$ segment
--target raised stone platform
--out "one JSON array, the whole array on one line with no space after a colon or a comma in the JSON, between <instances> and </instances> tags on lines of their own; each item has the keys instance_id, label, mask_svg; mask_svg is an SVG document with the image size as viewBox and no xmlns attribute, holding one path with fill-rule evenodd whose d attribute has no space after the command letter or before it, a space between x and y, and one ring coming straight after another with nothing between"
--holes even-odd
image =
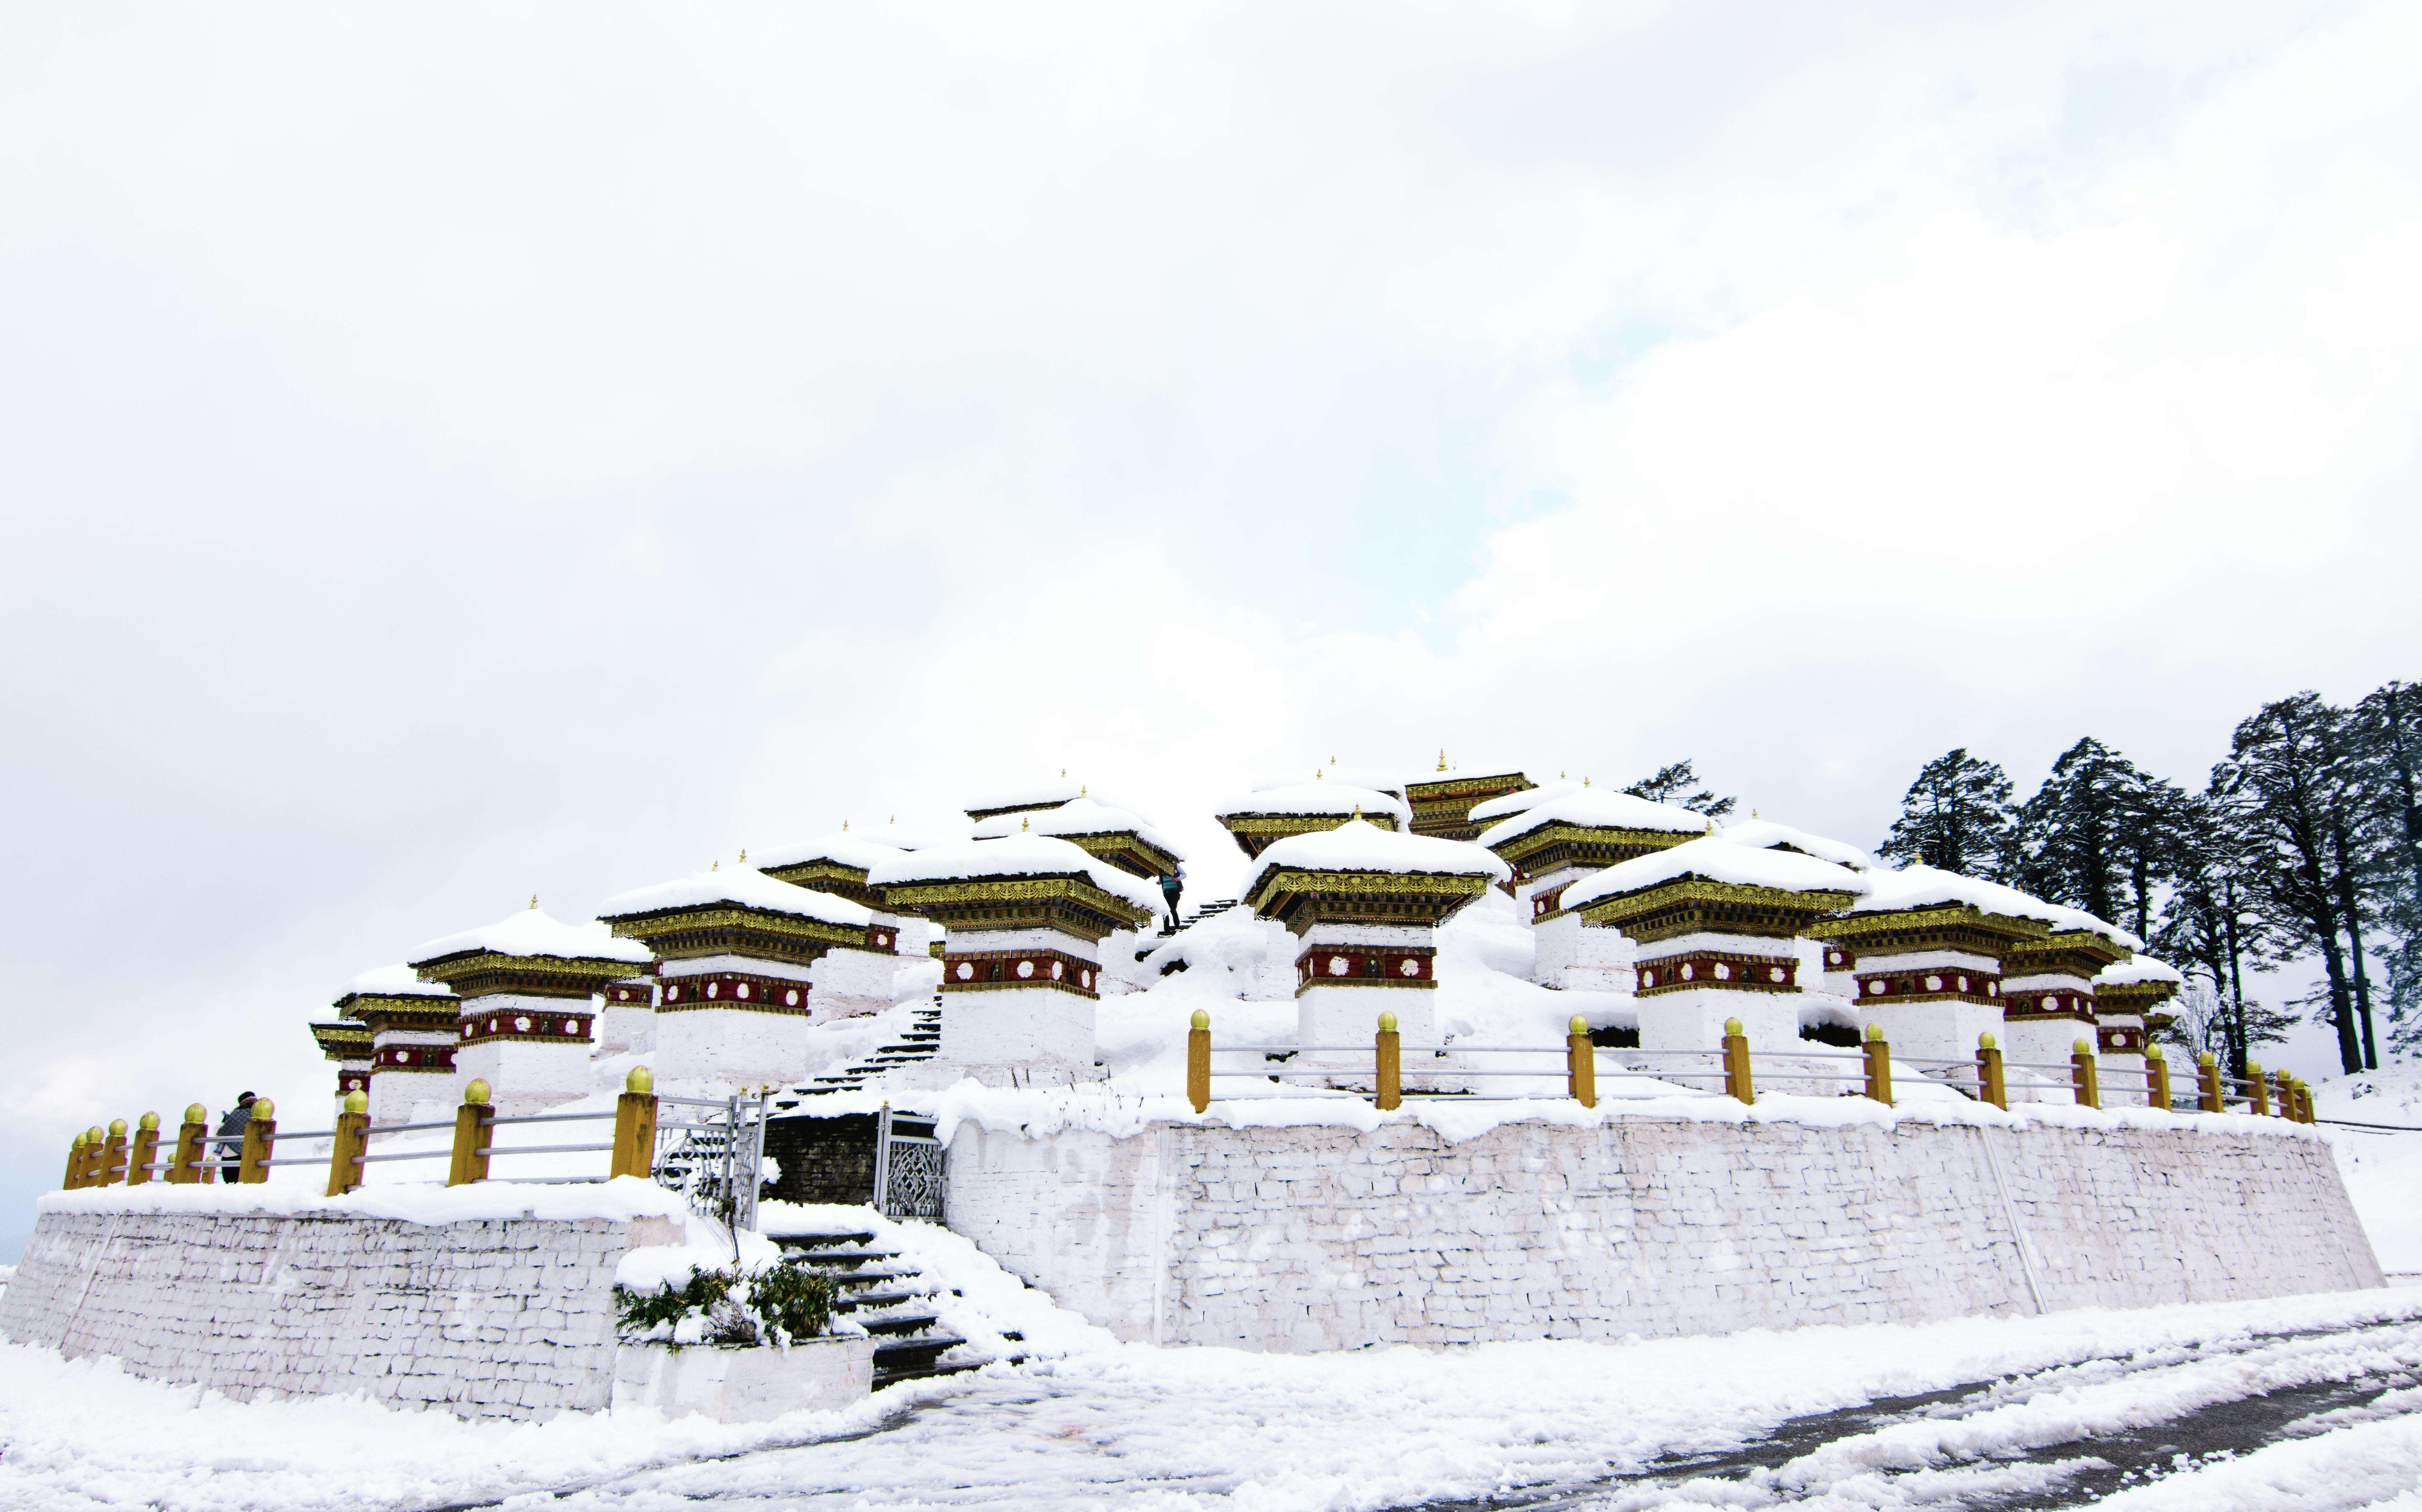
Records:
<instances>
[{"instance_id":1,"label":"raised stone platform","mask_svg":"<svg viewBox=\"0 0 2422 1512\"><path fill-rule=\"evenodd\" d=\"M1231 1128L1216 1121L1155 1122L1130 1137L1073 1130L1044 1136L962 1123L951 1146L946 1221L1016 1273L1124 1338L1294 1352L1384 1344L1665 1334L2254 1298L2384 1284L2322 1137L2286 1123L2062 1111L2011 1121L1702 1121L1638 1115L1502 1124L1455 1143L1407 1116L1367 1131L1340 1127Z\"/></svg>"}]
</instances>

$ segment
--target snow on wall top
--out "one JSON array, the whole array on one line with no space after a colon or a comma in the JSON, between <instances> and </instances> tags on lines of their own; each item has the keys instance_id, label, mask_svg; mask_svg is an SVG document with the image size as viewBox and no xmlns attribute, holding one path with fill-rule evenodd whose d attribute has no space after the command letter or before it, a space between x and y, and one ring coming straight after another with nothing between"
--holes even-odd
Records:
<instances>
[{"instance_id":1,"label":"snow on wall top","mask_svg":"<svg viewBox=\"0 0 2422 1512\"><path fill-rule=\"evenodd\" d=\"M1365 820L1350 820L1334 829L1290 836L1274 843L1262 852L1242 886L1240 896L1251 898L1264 876L1274 869L1484 875L1502 881L1510 876L1510 868L1491 852L1470 843L1382 830Z\"/></svg>"},{"instance_id":2,"label":"snow on wall top","mask_svg":"<svg viewBox=\"0 0 2422 1512\"><path fill-rule=\"evenodd\" d=\"M1851 906L1851 912L1886 912L1953 902L1968 904L1981 912L2046 922L2058 930L2081 930L2100 934L2133 951L2142 948L2142 943L2131 934L2083 911L2047 902L2015 888L1917 864L1898 869L1871 872L1866 895Z\"/></svg>"},{"instance_id":3,"label":"snow on wall top","mask_svg":"<svg viewBox=\"0 0 2422 1512\"><path fill-rule=\"evenodd\" d=\"M1830 891L1857 895L1865 892L1866 881L1860 874L1811 856L1737 845L1720 835L1687 842L1651 854L1617 864L1579 881L1563 896L1562 906L1570 911L1598 899L1631 893L1685 877L1723 883L1796 892Z\"/></svg>"},{"instance_id":4,"label":"snow on wall top","mask_svg":"<svg viewBox=\"0 0 2422 1512\"><path fill-rule=\"evenodd\" d=\"M486 951L505 956L616 960L642 966L654 960L653 952L641 943L615 937L605 924L591 920L575 923L561 922L534 907L517 912L494 924L433 940L420 946L407 959L417 967L443 958L472 951Z\"/></svg>"},{"instance_id":5,"label":"snow on wall top","mask_svg":"<svg viewBox=\"0 0 2422 1512\"><path fill-rule=\"evenodd\" d=\"M1563 779L1490 799L1474 805L1468 814L1469 820L1486 825L1511 816L1527 812L1540 804L1587 790L1583 783Z\"/></svg>"},{"instance_id":6,"label":"snow on wall top","mask_svg":"<svg viewBox=\"0 0 2422 1512\"><path fill-rule=\"evenodd\" d=\"M828 861L861 871L902 853L904 848L863 834L841 831L809 842L772 848L760 853L755 864L762 868L778 868L817 861Z\"/></svg>"},{"instance_id":7,"label":"snow on wall top","mask_svg":"<svg viewBox=\"0 0 2422 1512\"><path fill-rule=\"evenodd\" d=\"M1036 813L1005 814L976 822L973 835L979 840L999 838L1022 833L1057 836L1132 833L1148 845L1184 861L1185 851L1137 812L1080 796L1058 806Z\"/></svg>"},{"instance_id":8,"label":"snow on wall top","mask_svg":"<svg viewBox=\"0 0 2422 1512\"><path fill-rule=\"evenodd\" d=\"M1366 814L1386 813L1395 816L1400 828L1410 825L1410 806L1392 793L1341 781L1319 779L1258 789L1247 797L1221 803L1213 810L1214 818L1224 818L1239 815L1348 816L1358 809Z\"/></svg>"},{"instance_id":9,"label":"snow on wall top","mask_svg":"<svg viewBox=\"0 0 2422 1512\"><path fill-rule=\"evenodd\" d=\"M1156 916L1166 912L1165 898L1157 886L1099 862L1070 840L1026 833L908 853L888 860L870 871L869 885L887 886L983 878L1031 876L1076 876Z\"/></svg>"},{"instance_id":10,"label":"snow on wall top","mask_svg":"<svg viewBox=\"0 0 2422 1512\"><path fill-rule=\"evenodd\" d=\"M1659 803L1618 791L1588 787L1542 803L1481 833L1478 844L1494 846L1551 823L1563 823L1590 828L1659 831L1678 834L1706 834L1712 823L1707 817L1675 805Z\"/></svg>"},{"instance_id":11,"label":"snow on wall top","mask_svg":"<svg viewBox=\"0 0 2422 1512\"><path fill-rule=\"evenodd\" d=\"M872 911L854 902L772 878L756 867L736 865L728 869L718 868L615 895L599 909L600 919L613 920L669 910L725 904L816 920L846 927L862 927L872 923Z\"/></svg>"},{"instance_id":12,"label":"snow on wall top","mask_svg":"<svg viewBox=\"0 0 2422 1512\"><path fill-rule=\"evenodd\" d=\"M452 998L453 991L443 984L422 981L410 965L400 962L362 972L345 985L339 998L361 994Z\"/></svg>"},{"instance_id":13,"label":"snow on wall top","mask_svg":"<svg viewBox=\"0 0 2422 1512\"><path fill-rule=\"evenodd\" d=\"M1754 818L1722 825L1720 834L1734 843L1755 848L1770 848L1785 844L1822 860L1861 871L1876 870L1877 863L1872 854L1858 847L1772 821Z\"/></svg>"},{"instance_id":14,"label":"snow on wall top","mask_svg":"<svg viewBox=\"0 0 2422 1512\"><path fill-rule=\"evenodd\" d=\"M2131 985L2147 982L2159 982L2183 986L2185 979L2181 973L2162 961L2140 953L2124 961L2115 963L2107 967L2092 980L2096 987Z\"/></svg>"}]
</instances>

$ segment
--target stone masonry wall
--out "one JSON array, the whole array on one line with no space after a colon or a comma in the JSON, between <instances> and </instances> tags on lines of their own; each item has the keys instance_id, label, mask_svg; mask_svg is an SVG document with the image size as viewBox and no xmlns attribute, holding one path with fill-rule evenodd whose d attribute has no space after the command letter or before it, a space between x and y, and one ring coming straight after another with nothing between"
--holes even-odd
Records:
<instances>
[{"instance_id":1,"label":"stone masonry wall","mask_svg":"<svg viewBox=\"0 0 2422 1512\"><path fill-rule=\"evenodd\" d=\"M388 1402L441 1405L465 1417L531 1418L609 1405L616 1348L611 1291L616 1267L639 1227L661 1226L672 1237L665 1221L509 1219L423 1224L355 1216L44 1211L0 1304L0 1333L69 1355L111 1354L135 1376L207 1386L237 1398L356 1392Z\"/></svg>"},{"instance_id":2,"label":"stone masonry wall","mask_svg":"<svg viewBox=\"0 0 2422 1512\"><path fill-rule=\"evenodd\" d=\"M2257 1297L2383 1285L2325 1142L2300 1132L2130 1126L1733 1123L1622 1117L1593 1125L1511 1123L1455 1145L1410 1120L1366 1132L1335 1127L1245 1128L1163 1122L1129 1139L1085 1131L1033 1137L963 1124L951 1147L947 1222L1018 1274L1124 1338L1301 1351L1376 1344L1658 1334Z\"/></svg>"}]
</instances>

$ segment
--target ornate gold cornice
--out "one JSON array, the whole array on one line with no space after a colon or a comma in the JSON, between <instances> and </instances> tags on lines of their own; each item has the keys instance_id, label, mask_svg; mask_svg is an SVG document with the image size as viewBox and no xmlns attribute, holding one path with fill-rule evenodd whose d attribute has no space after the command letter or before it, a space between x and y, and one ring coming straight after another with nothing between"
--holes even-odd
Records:
<instances>
[{"instance_id":1,"label":"ornate gold cornice","mask_svg":"<svg viewBox=\"0 0 2422 1512\"><path fill-rule=\"evenodd\" d=\"M1705 836L1703 833L1611 828L1551 822L1487 847L1508 864L1520 865L1525 859L1561 842L1581 847L1620 849L1648 854Z\"/></svg>"},{"instance_id":2,"label":"ornate gold cornice","mask_svg":"<svg viewBox=\"0 0 2422 1512\"><path fill-rule=\"evenodd\" d=\"M2047 938L2052 928L2046 922L1988 912L1964 903L1890 911L1848 912L1818 921L1803 931L1811 937L1856 943L1872 937L1958 930L1983 931L2013 941Z\"/></svg>"},{"instance_id":3,"label":"ornate gold cornice","mask_svg":"<svg viewBox=\"0 0 2422 1512\"><path fill-rule=\"evenodd\" d=\"M1019 877L894 884L883 889L886 908L936 917L949 926L953 915L967 917L981 912L997 914L1006 911L1040 911L1046 914L1055 908L1096 917L1108 928L1135 927L1154 917L1153 912L1083 880L1067 877Z\"/></svg>"},{"instance_id":4,"label":"ornate gold cornice","mask_svg":"<svg viewBox=\"0 0 2422 1512\"><path fill-rule=\"evenodd\" d=\"M834 924L825 920L727 904L664 909L606 920L616 936L641 940L661 954L713 954L712 946L669 952L656 943L684 935L711 932L758 936L796 948L865 947L865 927Z\"/></svg>"}]
</instances>

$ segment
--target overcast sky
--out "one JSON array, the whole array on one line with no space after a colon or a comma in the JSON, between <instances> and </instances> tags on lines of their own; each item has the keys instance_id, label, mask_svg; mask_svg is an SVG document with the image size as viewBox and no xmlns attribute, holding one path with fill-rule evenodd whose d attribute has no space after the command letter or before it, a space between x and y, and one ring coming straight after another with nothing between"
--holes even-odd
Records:
<instances>
[{"instance_id":1,"label":"overcast sky","mask_svg":"<svg viewBox=\"0 0 2422 1512\"><path fill-rule=\"evenodd\" d=\"M1619 783L1683 756L1745 807L1872 846L1919 762L1958 744L2005 762L2023 791L2083 733L2192 786L2262 699L2422 676L2414 419L2422 391L2422 9L2411 5L1108 7L1098 10L580 5L509 7L0 8L0 521L8 1059L0 1064L0 1257L12 1255L75 1127L259 1089L314 1119L333 1081L303 1026L354 973L527 901L583 918L605 895L788 839L917 814L1060 771L1135 800L1193 847L1198 888L1216 890L1239 859L1203 815L1261 774L1498 758Z\"/></svg>"}]
</instances>

